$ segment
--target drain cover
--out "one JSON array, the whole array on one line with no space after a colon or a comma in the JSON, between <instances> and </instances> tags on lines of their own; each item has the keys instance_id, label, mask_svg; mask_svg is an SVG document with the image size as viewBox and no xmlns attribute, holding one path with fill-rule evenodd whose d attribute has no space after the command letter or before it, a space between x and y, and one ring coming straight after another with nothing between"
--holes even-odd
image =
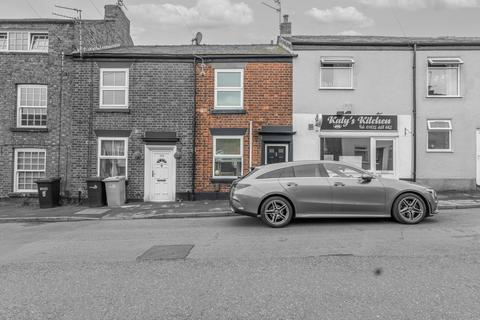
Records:
<instances>
[{"instance_id":1,"label":"drain cover","mask_svg":"<svg viewBox=\"0 0 480 320\"><path fill-rule=\"evenodd\" d=\"M167 260L184 259L187 257L194 245L156 245L158 246L153 246L141 255L136 258L137 261L146 261Z\"/></svg>"}]
</instances>

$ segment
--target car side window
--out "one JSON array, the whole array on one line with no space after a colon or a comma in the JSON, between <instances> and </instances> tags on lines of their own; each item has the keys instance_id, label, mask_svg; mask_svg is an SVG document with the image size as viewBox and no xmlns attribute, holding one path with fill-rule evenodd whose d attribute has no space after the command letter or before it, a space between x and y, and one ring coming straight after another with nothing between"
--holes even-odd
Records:
<instances>
[{"instance_id":1,"label":"car side window","mask_svg":"<svg viewBox=\"0 0 480 320\"><path fill-rule=\"evenodd\" d=\"M326 177L327 175L324 169L321 165L317 164L310 164L306 165L301 165L292 167L294 168L295 177Z\"/></svg>"},{"instance_id":2,"label":"car side window","mask_svg":"<svg viewBox=\"0 0 480 320\"><path fill-rule=\"evenodd\" d=\"M257 177L257 179L262 179L281 178L294 177L294 172L292 167L285 167L287 168L283 168L267 172Z\"/></svg>"},{"instance_id":3,"label":"car side window","mask_svg":"<svg viewBox=\"0 0 480 320\"><path fill-rule=\"evenodd\" d=\"M365 173L355 168L341 164L329 163L325 163L324 166L329 176L330 177L351 178L359 178Z\"/></svg>"}]
</instances>

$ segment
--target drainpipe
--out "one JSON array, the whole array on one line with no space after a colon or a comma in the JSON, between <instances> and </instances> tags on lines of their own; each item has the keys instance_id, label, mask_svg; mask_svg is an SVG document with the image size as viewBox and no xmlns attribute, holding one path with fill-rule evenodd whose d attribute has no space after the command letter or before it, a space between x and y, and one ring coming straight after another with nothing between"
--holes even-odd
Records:
<instances>
[{"instance_id":1,"label":"drainpipe","mask_svg":"<svg viewBox=\"0 0 480 320\"><path fill-rule=\"evenodd\" d=\"M63 85L64 63L64 53L62 50L61 54L61 58L60 79L59 108L59 126L58 141L58 145L57 166L57 176L60 177L61 165L60 166L61 156L61 152L62 136L61 138L62 130L62 113L63 91Z\"/></svg>"},{"instance_id":2,"label":"drainpipe","mask_svg":"<svg viewBox=\"0 0 480 320\"><path fill-rule=\"evenodd\" d=\"M193 100L194 105L193 120L193 138L192 145L193 151L192 155L193 159L192 160L192 194L192 199L190 200L195 200L195 184L196 178L195 180L196 174L196 121L196 97L197 93L196 86L197 79L196 78L196 58L194 55L193 60L193 86L194 92L193 96L194 102Z\"/></svg>"},{"instance_id":3,"label":"drainpipe","mask_svg":"<svg viewBox=\"0 0 480 320\"><path fill-rule=\"evenodd\" d=\"M412 112L413 118L413 133L412 131L413 139L413 181L416 181L417 175L417 103L416 80L417 82L416 76L417 62L416 64L417 56L417 44L413 42L413 57L412 68L413 98L413 102L412 100L413 106Z\"/></svg>"},{"instance_id":4,"label":"drainpipe","mask_svg":"<svg viewBox=\"0 0 480 320\"><path fill-rule=\"evenodd\" d=\"M253 128L253 121L249 121L249 168L248 170L250 171L252 167L252 147L253 143L252 140L253 132L252 134Z\"/></svg>"}]
</instances>

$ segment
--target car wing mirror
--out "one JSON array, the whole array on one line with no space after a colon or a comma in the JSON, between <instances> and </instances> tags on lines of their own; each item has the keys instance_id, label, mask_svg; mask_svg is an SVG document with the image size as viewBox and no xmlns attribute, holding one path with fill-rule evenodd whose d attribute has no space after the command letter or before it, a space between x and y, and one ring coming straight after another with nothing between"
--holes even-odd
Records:
<instances>
[{"instance_id":1,"label":"car wing mirror","mask_svg":"<svg viewBox=\"0 0 480 320\"><path fill-rule=\"evenodd\" d=\"M361 179L363 183L367 183L371 182L374 177L375 176L373 176L369 174L362 174L361 177Z\"/></svg>"}]
</instances>

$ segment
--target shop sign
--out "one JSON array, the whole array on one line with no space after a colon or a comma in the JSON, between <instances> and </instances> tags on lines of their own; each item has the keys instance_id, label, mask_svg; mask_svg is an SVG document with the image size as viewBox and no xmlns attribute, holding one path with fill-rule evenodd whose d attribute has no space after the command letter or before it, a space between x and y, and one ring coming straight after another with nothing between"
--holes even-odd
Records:
<instances>
[{"instance_id":1,"label":"shop sign","mask_svg":"<svg viewBox=\"0 0 480 320\"><path fill-rule=\"evenodd\" d=\"M343 130L347 131L351 130L355 131L358 130L372 130L374 131L379 130L384 130L388 131L397 130L397 116L387 115L322 115L321 130Z\"/></svg>"}]
</instances>

